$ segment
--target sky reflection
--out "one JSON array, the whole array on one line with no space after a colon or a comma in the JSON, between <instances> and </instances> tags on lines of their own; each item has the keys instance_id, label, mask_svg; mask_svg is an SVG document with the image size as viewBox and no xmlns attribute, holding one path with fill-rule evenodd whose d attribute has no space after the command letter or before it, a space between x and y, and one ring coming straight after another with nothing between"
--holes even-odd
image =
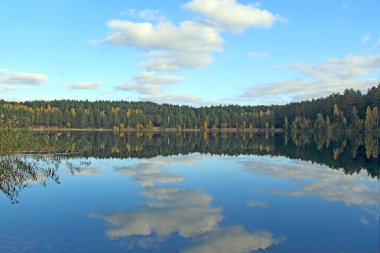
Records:
<instances>
[{"instance_id":1,"label":"sky reflection","mask_svg":"<svg viewBox=\"0 0 380 253\"><path fill-rule=\"evenodd\" d=\"M170 238L175 234L188 239L191 246L185 247L180 251L185 253L204 252L237 252L249 252L259 250L263 250L284 240L284 239L275 238L273 234L267 231L249 232L241 225L237 225L225 227L220 225L224 218L222 214L223 208L211 205L214 197L198 189L186 189L180 186L171 184L186 180L186 177L165 173L165 166L169 165L174 166L178 164L194 165L202 160L202 156L197 155L183 157L144 159L135 166L118 167L113 170L118 174L132 176L132 180L144 187L138 193L145 198L143 206L134 210L122 211L95 215L104 219L108 225L106 236L110 238L115 238L137 236L146 236L140 239L146 242L147 237L155 238L161 242ZM158 182L163 186L155 186Z\"/></svg>"}]
</instances>

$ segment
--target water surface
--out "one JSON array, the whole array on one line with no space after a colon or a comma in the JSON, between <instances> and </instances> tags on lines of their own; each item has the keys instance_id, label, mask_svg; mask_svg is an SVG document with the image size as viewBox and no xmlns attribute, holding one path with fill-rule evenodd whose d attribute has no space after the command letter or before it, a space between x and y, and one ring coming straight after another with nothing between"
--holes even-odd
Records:
<instances>
[{"instance_id":1,"label":"water surface","mask_svg":"<svg viewBox=\"0 0 380 253\"><path fill-rule=\"evenodd\" d=\"M236 134L217 134L213 135L193 134L180 135L172 134L161 135L98 133L68 133L60 135L62 142L70 144L72 154L59 161L57 169L44 173L39 166L33 175L29 172L1 173L0 218L0 252L208 252L351 252L379 252L378 216L379 212L379 187L378 174L379 164L377 139L364 136L336 137L310 135L300 136ZM33 161L34 156L26 156L23 161Z\"/></svg>"}]
</instances>

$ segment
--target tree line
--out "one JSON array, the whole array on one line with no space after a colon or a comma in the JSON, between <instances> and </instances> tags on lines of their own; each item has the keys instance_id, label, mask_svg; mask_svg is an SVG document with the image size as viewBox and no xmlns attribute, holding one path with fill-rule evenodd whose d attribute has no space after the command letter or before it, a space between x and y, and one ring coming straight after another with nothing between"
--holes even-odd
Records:
<instances>
[{"instance_id":1,"label":"tree line","mask_svg":"<svg viewBox=\"0 0 380 253\"><path fill-rule=\"evenodd\" d=\"M110 101L89 101L65 100L43 101L11 102L0 100L0 115L4 118L15 117L22 127L66 128L82 129L86 128L99 129L116 129L122 131L126 129L133 129L142 130L171 128L180 131L187 129L200 129L205 131L209 130L228 129L242 130L257 129L325 130L345 129L364 130L375 130L380 128L379 120L380 96L380 84L371 88L365 93L351 89L346 89L343 94L336 93L326 97L306 101L290 103L285 105L253 106L225 105L202 107L195 107L184 105L158 104L151 102Z\"/></svg>"}]
</instances>

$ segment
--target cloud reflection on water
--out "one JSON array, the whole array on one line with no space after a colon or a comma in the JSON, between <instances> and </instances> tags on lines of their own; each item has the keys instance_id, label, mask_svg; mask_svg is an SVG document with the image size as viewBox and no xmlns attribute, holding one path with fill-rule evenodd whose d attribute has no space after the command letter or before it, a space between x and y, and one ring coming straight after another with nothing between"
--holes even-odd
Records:
<instances>
[{"instance_id":1,"label":"cloud reflection on water","mask_svg":"<svg viewBox=\"0 0 380 253\"><path fill-rule=\"evenodd\" d=\"M326 166L313 163L296 160L287 160L284 163L284 158L267 158L254 159L254 161L243 161L241 162L247 170L262 175L289 180L295 182L297 187L290 189L272 190L273 193L298 197L305 196L317 196L327 201L336 202L340 201L349 206L353 205L364 206L362 205L374 206L379 204L380 198L377 188L372 186L371 182L376 183L376 179L371 178L363 170L359 173L350 175L345 174L340 170L333 170Z\"/></svg>"},{"instance_id":2,"label":"cloud reflection on water","mask_svg":"<svg viewBox=\"0 0 380 253\"><path fill-rule=\"evenodd\" d=\"M167 165L186 164L192 164L201 161L201 155L191 155L191 156L144 159L140 160L137 166L120 167L114 169L115 173L131 176L133 180L145 188L138 193L147 199L143 207L133 210L100 214L96 215L105 219L109 226L105 235L110 238L118 238L136 236L140 236L141 242L134 245L147 247L147 239L152 246L157 240L161 243L175 233L192 241L192 245L182 251L187 253L202 252L227 252L231 253L248 252L265 249L281 241L268 232L247 232L244 227L239 225L235 226L223 227L220 224L224 218L222 214L223 208L212 206L213 196L197 189L189 189L171 184L167 186L154 186L158 183L172 183L185 180L184 177L165 172L163 167Z\"/></svg>"},{"instance_id":3,"label":"cloud reflection on water","mask_svg":"<svg viewBox=\"0 0 380 253\"><path fill-rule=\"evenodd\" d=\"M281 242L283 239L276 239L271 233L267 232L262 232L250 233L246 231L243 227L239 226L232 226L227 228L222 228L215 231L197 245L184 250L183 253L239 253L255 251L260 250L264 250L268 248Z\"/></svg>"}]
</instances>

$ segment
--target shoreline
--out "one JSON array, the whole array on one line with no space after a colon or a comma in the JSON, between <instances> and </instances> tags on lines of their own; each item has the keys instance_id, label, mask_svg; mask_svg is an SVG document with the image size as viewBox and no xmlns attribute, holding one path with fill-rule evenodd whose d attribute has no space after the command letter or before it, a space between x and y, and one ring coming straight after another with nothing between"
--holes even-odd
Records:
<instances>
[{"instance_id":1,"label":"shoreline","mask_svg":"<svg viewBox=\"0 0 380 253\"><path fill-rule=\"evenodd\" d=\"M284 132L284 129L264 129L254 128L252 129L248 128L244 129L236 128L227 128L209 129L205 130L201 129L184 129L178 130L175 128L167 128L163 129L159 128L148 129L144 128L145 129L126 128L122 130L118 129L109 129L101 128L103 129L95 128L35 128L31 127L33 128L28 128L29 131L42 132L47 132L45 131L54 132L68 132L72 131L85 132L111 132L109 131L116 132L134 132L169 133L195 132L211 132L209 133L218 132L227 133L231 132L232 133L236 132L257 133L263 133L267 132L276 133Z\"/></svg>"},{"instance_id":2,"label":"shoreline","mask_svg":"<svg viewBox=\"0 0 380 253\"><path fill-rule=\"evenodd\" d=\"M317 132L322 133L344 133L348 134L363 133L370 133L376 136L380 136L380 128L373 131L350 129L346 129L327 131L322 131L313 129L303 130L290 130L292 129L285 130L281 128L270 129L260 128L248 128L244 129L240 128L219 128L207 129L206 131L202 129L184 129L178 130L175 128L164 128L166 129L157 128L149 129L145 128L141 129L131 128L126 128L122 130L118 129L94 128L54 128L56 127L48 128L36 128L30 127L25 129L32 132L103 132L126 133L151 133L155 134L164 133L261 133L280 134L288 132L289 133Z\"/></svg>"}]
</instances>

